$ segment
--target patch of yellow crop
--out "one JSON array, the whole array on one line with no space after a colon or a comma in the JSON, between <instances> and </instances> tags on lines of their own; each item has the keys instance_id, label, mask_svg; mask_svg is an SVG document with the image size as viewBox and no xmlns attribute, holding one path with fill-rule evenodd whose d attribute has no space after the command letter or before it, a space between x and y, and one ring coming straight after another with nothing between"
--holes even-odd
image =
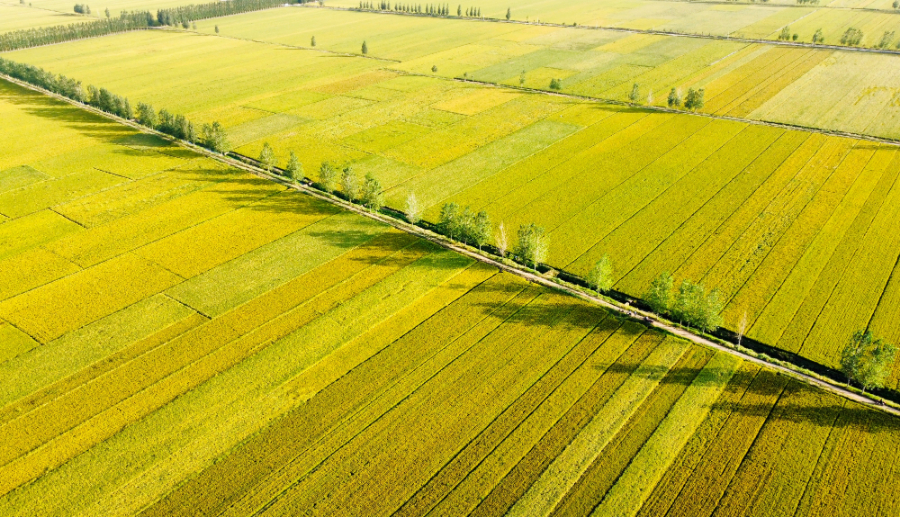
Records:
<instances>
[{"instance_id":1,"label":"patch of yellow crop","mask_svg":"<svg viewBox=\"0 0 900 517\"><path fill-rule=\"evenodd\" d=\"M179 283L182 279L176 275L135 255L127 254L0 303L0 315L30 335L44 343L110 314Z\"/></svg>"},{"instance_id":2,"label":"patch of yellow crop","mask_svg":"<svg viewBox=\"0 0 900 517\"><path fill-rule=\"evenodd\" d=\"M521 94L498 88L473 88L470 92L462 96L452 100L438 103L432 105L433 108L463 115L474 115L510 101L520 96Z\"/></svg>"},{"instance_id":3,"label":"patch of yellow crop","mask_svg":"<svg viewBox=\"0 0 900 517\"><path fill-rule=\"evenodd\" d=\"M52 211L44 210L39 212L4 223L0 228L0 259L4 259L37 246L53 241L65 235L83 230L81 226Z\"/></svg>"},{"instance_id":4,"label":"patch of yellow crop","mask_svg":"<svg viewBox=\"0 0 900 517\"><path fill-rule=\"evenodd\" d=\"M105 143L89 147L86 147L32 163L35 168L52 176L59 178L79 173L103 171L132 179L136 179L183 164L183 160L158 151L166 150L166 148L150 149L145 145L140 148L123 145ZM122 137L138 136L128 132L122 132Z\"/></svg>"},{"instance_id":5,"label":"patch of yellow crop","mask_svg":"<svg viewBox=\"0 0 900 517\"><path fill-rule=\"evenodd\" d=\"M9 323L0 321L0 364L30 350L39 345L29 336Z\"/></svg>"},{"instance_id":6,"label":"patch of yellow crop","mask_svg":"<svg viewBox=\"0 0 900 517\"><path fill-rule=\"evenodd\" d=\"M80 267L56 254L43 248L35 248L0 262L0 301L74 273L81 271Z\"/></svg>"},{"instance_id":7,"label":"patch of yellow crop","mask_svg":"<svg viewBox=\"0 0 900 517\"><path fill-rule=\"evenodd\" d=\"M137 254L160 265L186 278L192 277L315 222L334 213L336 209L328 207L318 200L291 190L265 199L254 204L190 228L137 250Z\"/></svg>"},{"instance_id":8,"label":"patch of yellow crop","mask_svg":"<svg viewBox=\"0 0 900 517\"><path fill-rule=\"evenodd\" d=\"M372 101L353 97L335 96L291 110L290 109L287 113L301 117L317 120L325 120L353 110L361 108L371 104Z\"/></svg>"},{"instance_id":9,"label":"patch of yellow crop","mask_svg":"<svg viewBox=\"0 0 900 517\"><path fill-rule=\"evenodd\" d=\"M166 203L85 231L77 236L61 239L48 245L50 249L85 268L132 250L238 208L245 206L284 190L282 186L243 174L224 174L206 190L186 195ZM81 227L57 215L62 220L80 229ZM0 250L2 250L2 230L0 230ZM198 168L197 173L202 174L204 170Z\"/></svg>"},{"instance_id":10,"label":"patch of yellow crop","mask_svg":"<svg viewBox=\"0 0 900 517\"><path fill-rule=\"evenodd\" d=\"M187 173L162 173L142 180L126 183L107 190L56 206L54 210L87 227L97 226L163 203L205 187L207 183L191 179Z\"/></svg>"},{"instance_id":11,"label":"patch of yellow crop","mask_svg":"<svg viewBox=\"0 0 900 517\"><path fill-rule=\"evenodd\" d=\"M373 70L348 78L343 78L314 87L313 90L323 93L334 94L343 94L357 89L386 81L395 78L397 73L387 70Z\"/></svg>"},{"instance_id":12,"label":"patch of yellow crop","mask_svg":"<svg viewBox=\"0 0 900 517\"><path fill-rule=\"evenodd\" d=\"M70 200L100 191L128 181L121 177L97 170L92 170L66 176L62 178L43 181L23 188L0 194L0 212L10 217L15 218L36 212Z\"/></svg>"}]
</instances>

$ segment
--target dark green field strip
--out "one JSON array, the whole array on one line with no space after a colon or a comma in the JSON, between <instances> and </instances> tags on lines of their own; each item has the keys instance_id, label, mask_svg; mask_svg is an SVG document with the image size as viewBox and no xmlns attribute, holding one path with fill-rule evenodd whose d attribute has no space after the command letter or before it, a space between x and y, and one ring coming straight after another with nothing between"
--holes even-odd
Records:
<instances>
[{"instance_id":1,"label":"dark green field strip","mask_svg":"<svg viewBox=\"0 0 900 517\"><path fill-rule=\"evenodd\" d=\"M367 508L370 512L381 513L397 507L436 471L457 448L470 440L548 367L536 361L537 356L553 358L573 346L571 339L579 337L572 325L584 316L584 307L574 306L558 295L543 293L506 322L373 422L331 450L322 448L307 456L306 461L312 470L289 483L265 508L265 514L295 514L301 508L316 508L321 512L330 513L350 505ZM390 438L401 435L407 430L416 429L416 434L400 444ZM394 479L390 483L384 478L389 471ZM594 324L590 322L581 332L585 334ZM472 390L460 391L458 386L467 386ZM487 399L479 394L491 394Z\"/></svg>"},{"instance_id":2,"label":"dark green field strip","mask_svg":"<svg viewBox=\"0 0 900 517\"><path fill-rule=\"evenodd\" d=\"M482 516L502 515L519 499L550 463L588 423L619 387L625 382L632 372L665 337L656 333L643 333L642 329L630 323L634 342L615 364L614 368L607 370L547 432L528 452L496 485L471 514Z\"/></svg>"},{"instance_id":3,"label":"dark green field strip","mask_svg":"<svg viewBox=\"0 0 900 517\"><path fill-rule=\"evenodd\" d=\"M601 324L589 339L608 336L600 347L521 423L492 450L485 452L486 456L468 472L463 471L465 478L454 486L447 487L447 492L437 504L430 509L429 515L468 514L488 495L502 477L508 473L528 452L533 446L592 385L607 371L616 368L616 362L637 336L633 329L621 329L621 323L613 319Z\"/></svg>"},{"instance_id":4,"label":"dark green field strip","mask_svg":"<svg viewBox=\"0 0 900 517\"><path fill-rule=\"evenodd\" d=\"M721 398L711 410L709 414L679 454L647 499L639 512L637 517L646 517L666 515L678 495L694 471L700 464L706 452L712 448L716 438L728 421L737 405L761 370L757 365L745 362L729 382Z\"/></svg>"},{"instance_id":5,"label":"dark green field strip","mask_svg":"<svg viewBox=\"0 0 900 517\"><path fill-rule=\"evenodd\" d=\"M568 382L574 372L583 367L588 360L595 355L621 323L612 318L608 317L603 320L574 348L524 394L512 404L463 449L444 465L440 470L393 514L399 516L423 515L428 512L465 479L503 442L522 425L534 415L540 405L546 403L551 395L557 392L563 384Z\"/></svg>"},{"instance_id":6,"label":"dark green field strip","mask_svg":"<svg viewBox=\"0 0 900 517\"><path fill-rule=\"evenodd\" d=\"M660 384L643 404L639 410L618 433L596 460L565 496L554 510L552 515L587 516L602 499L641 448L650 437L675 403L679 399L712 355L711 351L698 348L690 348L679 360L663 379Z\"/></svg>"}]
</instances>

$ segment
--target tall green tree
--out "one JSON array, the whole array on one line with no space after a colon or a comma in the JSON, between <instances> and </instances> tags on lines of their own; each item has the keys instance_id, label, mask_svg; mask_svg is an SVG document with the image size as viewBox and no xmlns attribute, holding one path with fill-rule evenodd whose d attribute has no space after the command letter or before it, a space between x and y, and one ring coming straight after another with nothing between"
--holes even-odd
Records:
<instances>
[{"instance_id":1,"label":"tall green tree","mask_svg":"<svg viewBox=\"0 0 900 517\"><path fill-rule=\"evenodd\" d=\"M870 331L860 331L854 333L842 352L840 364L842 372L846 375L848 379L860 385L865 391L875 387L882 387L891 372L897 351L895 346L886 342L881 338L877 337Z\"/></svg>"},{"instance_id":2,"label":"tall green tree","mask_svg":"<svg viewBox=\"0 0 900 517\"><path fill-rule=\"evenodd\" d=\"M460 208L458 204L453 202L442 205L439 217L438 227L440 231L452 239L460 234L458 233L459 228Z\"/></svg>"},{"instance_id":3,"label":"tall green tree","mask_svg":"<svg viewBox=\"0 0 900 517\"><path fill-rule=\"evenodd\" d=\"M227 138L226 132L219 122L216 121L211 124L204 124L203 129L203 138L202 142L204 146L211 150L224 154L231 150L231 145Z\"/></svg>"},{"instance_id":4,"label":"tall green tree","mask_svg":"<svg viewBox=\"0 0 900 517\"><path fill-rule=\"evenodd\" d=\"M286 175L294 181L299 182L303 177L303 172L302 165L299 159L294 151L290 151L290 155L287 163L285 169Z\"/></svg>"},{"instance_id":5,"label":"tall green tree","mask_svg":"<svg viewBox=\"0 0 900 517\"><path fill-rule=\"evenodd\" d=\"M321 189L327 192L333 192L335 189L336 178L337 172L333 165L330 162L326 161L321 164L319 171L319 185Z\"/></svg>"},{"instance_id":6,"label":"tall green tree","mask_svg":"<svg viewBox=\"0 0 900 517\"><path fill-rule=\"evenodd\" d=\"M379 180L370 173L368 173L365 178L362 189L362 202L368 209L374 212L378 212L383 206L383 190Z\"/></svg>"},{"instance_id":7,"label":"tall green tree","mask_svg":"<svg viewBox=\"0 0 900 517\"><path fill-rule=\"evenodd\" d=\"M483 246L489 242L493 231L492 223L487 212L482 210L477 213L474 218L471 233L472 244L479 248L480 251Z\"/></svg>"},{"instance_id":8,"label":"tall green tree","mask_svg":"<svg viewBox=\"0 0 900 517\"><path fill-rule=\"evenodd\" d=\"M684 105L687 109L694 110L698 110L703 108L704 104L705 90L701 88L702 89L695 90L693 88L689 89L689 90L685 99Z\"/></svg>"},{"instance_id":9,"label":"tall green tree","mask_svg":"<svg viewBox=\"0 0 900 517\"><path fill-rule=\"evenodd\" d=\"M507 21L511 19L511 10L512 9L508 8L505 16Z\"/></svg>"},{"instance_id":10,"label":"tall green tree","mask_svg":"<svg viewBox=\"0 0 900 517\"><path fill-rule=\"evenodd\" d=\"M311 39L311 47L316 47L316 40L315 36L312 36Z\"/></svg>"},{"instance_id":11,"label":"tall green tree","mask_svg":"<svg viewBox=\"0 0 900 517\"><path fill-rule=\"evenodd\" d=\"M660 314L666 314L671 310L672 298L672 292L674 285L673 277L667 272L663 272L652 281L644 297L653 312Z\"/></svg>"},{"instance_id":12,"label":"tall green tree","mask_svg":"<svg viewBox=\"0 0 900 517\"><path fill-rule=\"evenodd\" d=\"M680 97L676 88L672 88L669 94L667 99L667 103L670 108L676 108L681 106L682 102Z\"/></svg>"},{"instance_id":13,"label":"tall green tree","mask_svg":"<svg viewBox=\"0 0 900 517\"><path fill-rule=\"evenodd\" d=\"M344 194L348 201L354 202L359 196L359 187L356 175L351 166L348 166L343 169L341 179L341 187Z\"/></svg>"},{"instance_id":14,"label":"tall green tree","mask_svg":"<svg viewBox=\"0 0 900 517\"><path fill-rule=\"evenodd\" d=\"M824 42L824 38L823 33L821 28L820 28L815 31L815 32L812 38L812 42L815 44Z\"/></svg>"},{"instance_id":15,"label":"tall green tree","mask_svg":"<svg viewBox=\"0 0 900 517\"><path fill-rule=\"evenodd\" d=\"M366 42L364 41L362 44L361 51L363 55L367 55L368 51L368 47Z\"/></svg>"},{"instance_id":16,"label":"tall green tree","mask_svg":"<svg viewBox=\"0 0 900 517\"><path fill-rule=\"evenodd\" d=\"M259 156L259 162L262 168L268 172L271 172L276 165L276 157L274 152L272 148L267 141L265 142Z\"/></svg>"},{"instance_id":17,"label":"tall green tree","mask_svg":"<svg viewBox=\"0 0 900 517\"><path fill-rule=\"evenodd\" d=\"M634 82L632 90L629 96L629 100L633 103L638 103L641 98L640 93L640 89L639 84L635 83Z\"/></svg>"},{"instance_id":18,"label":"tall green tree","mask_svg":"<svg viewBox=\"0 0 900 517\"><path fill-rule=\"evenodd\" d=\"M706 332L712 331L722 325L721 312L723 308L718 290L714 290L707 294L706 290L702 284L698 284L684 279L680 284L672 310L672 315L681 322L695 327Z\"/></svg>"},{"instance_id":19,"label":"tall green tree","mask_svg":"<svg viewBox=\"0 0 900 517\"><path fill-rule=\"evenodd\" d=\"M538 226L533 223L526 225L520 225L518 232L518 239L513 252L524 264L529 265L535 268L540 264L546 261L549 244L543 227Z\"/></svg>"},{"instance_id":20,"label":"tall green tree","mask_svg":"<svg viewBox=\"0 0 900 517\"><path fill-rule=\"evenodd\" d=\"M151 105L139 102L137 112L137 121L144 126L152 129L157 126L157 117L156 112Z\"/></svg>"},{"instance_id":21,"label":"tall green tree","mask_svg":"<svg viewBox=\"0 0 900 517\"><path fill-rule=\"evenodd\" d=\"M614 271L611 259L608 255L603 255L595 264L586 279L590 287L596 291L601 292L605 292L611 289L614 283Z\"/></svg>"}]
</instances>

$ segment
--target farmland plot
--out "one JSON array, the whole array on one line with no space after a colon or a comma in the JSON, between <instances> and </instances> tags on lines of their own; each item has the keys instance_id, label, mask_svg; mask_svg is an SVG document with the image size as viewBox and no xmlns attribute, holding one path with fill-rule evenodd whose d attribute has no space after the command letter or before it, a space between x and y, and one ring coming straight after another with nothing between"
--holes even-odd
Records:
<instances>
[{"instance_id":1,"label":"farmland plot","mask_svg":"<svg viewBox=\"0 0 900 517\"><path fill-rule=\"evenodd\" d=\"M0 226L0 274L0 447L0 515L226 515L310 513L352 515L496 514L540 506L542 516L563 512L638 515L680 482L721 493L716 512L777 512L799 506L831 515L866 506L896 514L889 473L899 447L873 447L896 436L896 420L797 384L724 353L703 349L524 280L274 183L237 171L5 83L0 108L18 124L2 138L18 142L29 162L13 163L0 200L10 219ZM540 122L495 154L498 163L478 174L493 175L527 158L549 165L571 156L566 147L589 129L614 140L624 126L638 125L619 139L655 138L688 119L642 116L551 104ZM803 140L734 124L729 139L746 132L745 162L778 144L776 155L793 151ZM120 168L115 185L60 168L70 153L77 167L90 162L90 151ZM61 115L78 119L79 127L57 126L58 135L82 148L45 148L25 137ZM840 479L848 469L865 476L872 491L833 498L821 478ZM704 122L685 124L653 151L664 156L683 138L712 139ZM746 488L764 479L779 479L786 488L752 500ZM849 461L862 441L878 468L862 471ZM35 186L75 177L92 179L67 189L35 190ZM765 461L782 442L793 451L789 459ZM832 141L828 157L853 144ZM717 471L724 453L737 468ZM601 145L590 156L604 156L615 148ZM137 141L154 150L132 154ZM635 174L646 165L636 161L625 174ZM619 125L593 127L611 118Z\"/></svg>"},{"instance_id":2,"label":"farmland plot","mask_svg":"<svg viewBox=\"0 0 900 517\"><path fill-rule=\"evenodd\" d=\"M583 276L604 254L613 258L617 290L639 297L663 270L723 291L727 327L734 328L746 313L751 337L836 368L840 348L853 331L873 320L881 329L897 286L891 253L870 261L856 251L897 229L890 209L900 165L891 146L732 121L625 108L405 74L392 63L209 36L150 32L116 36L11 54L90 81L102 80L121 93L182 111L196 121L219 119L237 135L238 152L255 157L269 141L281 163L295 150L310 178L324 161L352 165L358 174L374 173L383 182L387 204L401 211L410 192L424 205L426 220L436 221L442 204L452 202L486 212L509 229L534 221L549 230L549 265ZM275 224L259 226L270 217L261 207L291 204L293 195L274 188L244 209L209 191L177 153L162 154L118 134L115 143L93 144L105 165L90 169L84 150L65 153L78 159L35 157L30 168L12 162L3 165L15 169L0 191L0 215L17 218L0 226L0 259L43 243L41 233L31 232L25 243L3 236L45 221L58 232L46 249L83 268L131 252L180 276L204 275L221 264L313 224L322 214L280 213ZM718 63L719 71L699 70L692 84L709 88L709 110L724 114L754 109L770 86L800 71L828 68L835 58L802 49L750 48L737 49ZM685 56L684 52L718 51L716 42L674 43L662 36L630 35L607 41L589 41L580 43L618 50L624 56ZM367 23L378 15L296 9L289 18L315 17L338 32L342 22ZM114 152L118 144L140 151L148 164L145 170L125 170ZM534 42L578 48L567 36L504 24L504 30L528 30ZM402 44L403 31L382 30L383 42L402 56L421 51L422 45ZM252 32L271 14L255 13L225 20ZM412 28L470 23L416 18L405 20ZM163 87L150 88L141 78L147 69L156 69ZM222 63L223 51L252 63L250 68ZM84 191L80 200L61 203L71 184ZM223 171L216 191L240 189ZM242 241L238 247L216 239L221 232ZM854 284L861 271L873 269L865 286ZM199 88L200 75L213 84L200 94L187 94ZM161 50L138 59L134 46ZM9 302L9 318L26 318ZM193 250L208 247L221 252L204 256ZM187 221L200 217L190 229L175 235ZM167 60L168 52L183 53L185 59ZM285 38L300 38L284 24ZM522 41L511 34L502 47ZM838 285L844 271L856 272Z\"/></svg>"},{"instance_id":3,"label":"farmland plot","mask_svg":"<svg viewBox=\"0 0 900 517\"><path fill-rule=\"evenodd\" d=\"M316 36L316 48L359 54L361 36L369 46L370 55L400 61L386 68L439 77L466 77L482 81L547 90L551 79L562 79L563 92L622 101L628 101L634 84L640 85L640 102L665 107L669 91L674 87L684 96L688 88L705 88L707 113L766 120L897 138L896 114L890 108L900 89L895 76L897 56L784 47L713 40L566 28L537 27L403 16L390 16L329 10L285 9L243 14L215 21L224 35L309 48L312 36ZM198 28L202 33L216 34L208 21ZM810 102L823 95L836 102ZM872 113L873 117L855 117L861 110ZM816 111L835 111L827 115Z\"/></svg>"}]
</instances>

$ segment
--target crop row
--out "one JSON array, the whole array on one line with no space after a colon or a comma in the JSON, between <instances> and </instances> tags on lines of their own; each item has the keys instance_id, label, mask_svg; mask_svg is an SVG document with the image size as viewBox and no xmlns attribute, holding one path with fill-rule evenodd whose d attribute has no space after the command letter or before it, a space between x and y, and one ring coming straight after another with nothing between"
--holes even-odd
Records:
<instances>
[{"instance_id":1,"label":"crop row","mask_svg":"<svg viewBox=\"0 0 900 517\"><path fill-rule=\"evenodd\" d=\"M589 361L595 364L602 357L614 352L612 337L620 324L611 318L605 318L594 329L519 398L509 406L476 437L453 457L398 510L397 515L424 515L430 511L438 513L449 511L464 513L472 509L492 486L499 469L508 468L516 456L513 448L524 436L540 436L548 410L568 407L589 384L584 381L585 374L599 376L602 366L598 364L596 369L585 372L584 364Z\"/></svg>"},{"instance_id":2,"label":"crop row","mask_svg":"<svg viewBox=\"0 0 900 517\"><path fill-rule=\"evenodd\" d=\"M616 392L568 446L547 468L510 511L510 515L518 515L522 513L548 515L596 459L604 448L615 436L659 384L670 368L676 363L685 350L683 345L670 339L659 345Z\"/></svg>"},{"instance_id":3,"label":"crop row","mask_svg":"<svg viewBox=\"0 0 900 517\"><path fill-rule=\"evenodd\" d=\"M292 514L298 508L308 508L310 499L316 500L318 509L339 508L348 502L341 500L348 497L371 510L388 509L399 497L401 502L411 495L403 493L430 477L435 462L441 462L457 442L467 443L499 410L509 404L531 380L541 370L535 371L534 354L546 354L551 358L572 346L570 338L550 341L552 337L560 338L571 332L569 325L577 320L575 314L579 312L548 293L539 297L422 386L384 414L351 440L313 449L298 464L306 467L296 472L290 485L293 489L272 500L270 511ZM388 440L406 425L418 430L415 439L393 444ZM471 386L474 393L492 393L492 397L474 397L455 388L462 385ZM321 479L338 479L339 490L324 484ZM388 471L401 483L381 483ZM441 407L455 408L453 412L436 411Z\"/></svg>"},{"instance_id":4,"label":"crop row","mask_svg":"<svg viewBox=\"0 0 900 517\"><path fill-rule=\"evenodd\" d=\"M634 415L618 432L615 437L603 450L597 460L593 462L560 502L554 510L552 515L589 515L604 499L604 494L608 497L613 495L611 491L630 468L650 438L685 391L710 358L710 354L706 350L688 349L675 365L667 371L659 385L640 407L640 412ZM636 502L640 503L640 489L635 492ZM621 505L624 512L626 505ZM673 449L677 451L677 443ZM650 486L649 482L644 488Z\"/></svg>"},{"instance_id":5,"label":"crop row","mask_svg":"<svg viewBox=\"0 0 900 517\"><path fill-rule=\"evenodd\" d=\"M179 508L190 508L209 513L218 513L243 496L250 496L260 491L258 485L285 463L312 445L328 433L337 430L347 418L366 408L378 415L379 398L386 397L382 413L397 403L387 394L394 390L400 398L433 375L425 365L432 361L437 371L473 343L466 345L461 336L471 333L478 335L499 325L512 313L507 302L520 295L521 287L517 288L501 276L491 278L406 334L402 338L366 363L364 368L356 368L309 400L304 411L291 412L280 422L230 455L147 511L145 515L168 515ZM455 353L441 352L454 342L459 349ZM280 443L293 443L293 448L279 447ZM493 309L486 312L481 304L489 304ZM443 360L437 359L441 355L448 355ZM529 298L537 294L531 291Z\"/></svg>"},{"instance_id":6,"label":"crop row","mask_svg":"<svg viewBox=\"0 0 900 517\"><path fill-rule=\"evenodd\" d=\"M778 291L761 312L757 323L752 325L750 335L765 342L776 343L827 267L836 267L831 258L861 236L861 232L865 232L874 214L881 206L894 182L893 171L898 164L896 153L879 151L859 179L817 236L803 256L781 285Z\"/></svg>"}]
</instances>

